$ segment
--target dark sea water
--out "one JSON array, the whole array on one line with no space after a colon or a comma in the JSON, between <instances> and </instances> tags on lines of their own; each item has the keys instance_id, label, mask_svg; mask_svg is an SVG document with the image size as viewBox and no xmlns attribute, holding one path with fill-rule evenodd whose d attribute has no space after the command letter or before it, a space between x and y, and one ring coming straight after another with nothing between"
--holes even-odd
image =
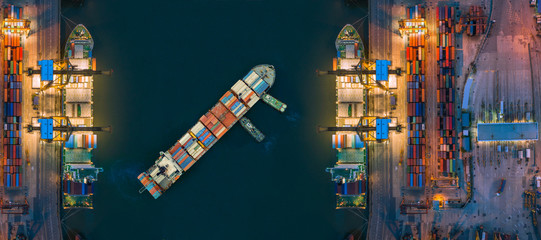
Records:
<instances>
[{"instance_id":1,"label":"dark sea water","mask_svg":"<svg viewBox=\"0 0 541 240\"><path fill-rule=\"evenodd\" d=\"M366 223L352 211L335 209L334 187L325 168L333 165L336 160L335 152L331 148L330 134L316 134L316 125L334 125L335 108L334 77L317 77L315 70L332 68L332 58L336 53L333 41L344 24L354 22L366 15L368 6L347 7L344 0L319 0L303 1L281 0L205 0L149 1L87 0L83 7L63 7L62 14L74 22L86 24L95 40L93 55L97 58L98 68L115 70L113 76L95 77L95 125L113 125L113 133L99 133L98 148L93 151L95 165L104 168L95 190L95 209L79 211L71 217L64 210L64 231L78 232L87 239L343 239L350 231L360 235ZM268 137L259 145L239 124L233 128L159 199L155 201L147 192L139 194L140 183L135 177L154 163L160 151L165 151L191 127L231 86L254 66L263 62L276 66L276 83L268 93L289 104L283 115L261 101L246 115ZM367 22L354 25L366 34ZM70 31L63 29L63 39ZM74 26L66 20L64 26Z\"/></svg>"}]
</instances>

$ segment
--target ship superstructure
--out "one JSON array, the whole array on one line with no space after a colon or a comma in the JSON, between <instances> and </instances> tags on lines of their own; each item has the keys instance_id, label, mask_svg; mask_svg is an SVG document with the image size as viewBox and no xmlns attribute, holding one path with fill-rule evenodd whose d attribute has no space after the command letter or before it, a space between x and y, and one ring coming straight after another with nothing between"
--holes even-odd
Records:
<instances>
[{"instance_id":1,"label":"ship superstructure","mask_svg":"<svg viewBox=\"0 0 541 240\"><path fill-rule=\"evenodd\" d=\"M337 199L336 206L338 208L351 207L366 208L366 171L367 167L366 162L367 158L366 153L366 148L361 136L355 131L337 131L332 136L332 147L337 150L337 162L333 168L328 168L327 171L332 174L332 179L335 183L335 191ZM366 98L368 90L362 83L358 75L336 75L336 94L337 98L336 119L336 127L356 126L360 125L360 119L366 115ZM337 57L333 62L333 70L353 70L357 68L364 57L364 46L360 37L357 31L352 25L348 24L340 31L335 43L337 51Z\"/></svg>"},{"instance_id":2,"label":"ship superstructure","mask_svg":"<svg viewBox=\"0 0 541 240\"><path fill-rule=\"evenodd\" d=\"M240 119L244 116L247 111L252 108L257 101L265 94L274 83L275 77L275 70L273 65L257 65L241 80L237 81L230 90L228 90L212 108L198 120L194 126L177 141L174 144L170 149L164 152L160 152L160 156L150 168L138 176L139 181L143 184L142 192L146 189L155 199L159 197L189 169L196 162Z\"/></svg>"},{"instance_id":3,"label":"ship superstructure","mask_svg":"<svg viewBox=\"0 0 541 240\"><path fill-rule=\"evenodd\" d=\"M62 195L64 208L93 208L93 203L92 199L93 195L94 184L98 179L98 175L103 169L97 168L93 165L91 151L97 147L97 135L92 132L72 132L64 144L62 157L63 167ZM66 84L62 89L62 102L63 116L67 117L73 126L86 127L93 127L93 76L89 75L77 74L77 71L73 71L73 74L64 75L62 81ZM92 53L94 42L87 28L80 24L75 27L67 40L65 47L64 57L74 70L91 70L95 70L96 66L96 60L92 57Z\"/></svg>"}]
</instances>

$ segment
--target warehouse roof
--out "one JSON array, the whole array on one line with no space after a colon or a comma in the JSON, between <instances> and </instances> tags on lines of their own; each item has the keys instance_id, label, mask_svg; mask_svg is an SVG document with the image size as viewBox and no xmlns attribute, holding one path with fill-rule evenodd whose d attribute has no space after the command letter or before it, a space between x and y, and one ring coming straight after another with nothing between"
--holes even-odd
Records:
<instances>
[{"instance_id":1,"label":"warehouse roof","mask_svg":"<svg viewBox=\"0 0 541 240\"><path fill-rule=\"evenodd\" d=\"M478 131L478 141L509 141L532 140L538 140L538 123L527 122L529 123L480 123L477 125Z\"/></svg>"}]
</instances>

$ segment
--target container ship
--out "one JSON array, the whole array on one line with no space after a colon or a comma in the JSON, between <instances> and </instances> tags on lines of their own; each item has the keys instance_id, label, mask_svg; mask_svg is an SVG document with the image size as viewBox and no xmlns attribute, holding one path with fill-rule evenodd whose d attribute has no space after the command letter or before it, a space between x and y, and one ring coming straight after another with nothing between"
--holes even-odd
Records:
<instances>
[{"instance_id":1,"label":"container ship","mask_svg":"<svg viewBox=\"0 0 541 240\"><path fill-rule=\"evenodd\" d=\"M247 111L266 93L273 84L275 79L275 70L273 66L264 64L256 66L250 70L248 74L241 80L237 81L230 90L228 90L212 108L198 120L194 126L177 141L174 144L170 149L164 152L160 152L160 156L150 168L138 176L138 180L142 183L141 193L146 189L156 200L174 183L196 162L240 119L244 116Z\"/></svg>"},{"instance_id":2,"label":"container ship","mask_svg":"<svg viewBox=\"0 0 541 240\"><path fill-rule=\"evenodd\" d=\"M336 208L365 208L367 187L366 172L367 167L366 160L367 159L366 148L361 136L356 132L350 131L339 131L332 135L332 147L337 150L337 163L331 168L325 170L331 174L331 180L335 183L336 204ZM340 127L345 126L355 126L359 124L359 119L366 114L366 107L364 98L367 94L367 89L362 85L358 75L348 75L344 76L336 76L336 95L337 99L336 114L336 126ZM339 33L335 43L337 53L337 57L333 59L333 70L352 70L365 58L364 51L364 45L356 29L348 23Z\"/></svg>"},{"instance_id":3,"label":"container ship","mask_svg":"<svg viewBox=\"0 0 541 240\"><path fill-rule=\"evenodd\" d=\"M94 184L98 179L98 174L104 170L97 168L93 165L91 151L97 147L97 135L91 132L73 132L64 144L62 153L63 171L62 178L63 208L93 208L93 200ZM89 127L93 126L93 76L87 76L75 74L65 76L62 80L66 84L62 90L62 107L64 116L68 117L72 125ZM92 56L92 52L94 45L94 41L87 28L83 25L79 24L72 31L67 40L64 51L64 58L68 60L75 70L86 70L91 69L95 70L96 66L96 61Z\"/></svg>"}]
</instances>

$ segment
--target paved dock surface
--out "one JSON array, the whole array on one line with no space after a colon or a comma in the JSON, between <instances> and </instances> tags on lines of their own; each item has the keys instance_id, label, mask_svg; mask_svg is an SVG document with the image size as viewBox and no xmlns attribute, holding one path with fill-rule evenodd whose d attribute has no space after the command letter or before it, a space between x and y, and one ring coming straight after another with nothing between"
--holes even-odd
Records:
<instances>
[{"instance_id":1,"label":"paved dock surface","mask_svg":"<svg viewBox=\"0 0 541 240\"><path fill-rule=\"evenodd\" d=\"M400 193L399 187L404 178L403 171L399 171L398 162L401 152L405 153L406 139L406 132L400 133L390 132L389 136L390 140L388 143L370 143L368 147L369 157L368 167L369 171L370 211L368 230L368 239L395 239L399 237L399 225L396 217L399 213ZM400 67L405 65L405 59L400 58L400 44L396 45L400 38L397 34L398 24L398 14L393 13L393 0L383 0L379 1L370 1L369 5L370 11L369 38L369 60L392 60L392 68ZM372 105L368 106L376 116L383 116L388 113L392 117L397 117L400 124L406 127L406 109L403 105L391 112L388 101L389 97L378 97L383 94L376 91L369 101ZM392 91L397 93L397 102L401 103L406 101L406 91L404 87ZM399 77L399 85L404 85L402 81ZM393 33L392 29L397 29Z\"/></svg>"},{"instance_id":2,"label":"paved dock surface","mask_svg":"<svg viewBox=\"0 0 541 240\"><path fill-rule=\"evenodd\" d=\"M45 143L40 141L39 132L29 133L23 130L22 141L22 154L24 166L22 183L27 189L27 198L29 205L29 214L21 217L10 217L2 216L2 226L1 231L2 239L8 239L9 226L24 225L30 239L62 239L60 215L61 201L60 196L60 165L61 147L59 143ZM3 1L3 4L11 4L24 7L24 18L31 20L31 30L29 35L24 41L24 70L29 67L38 68L37 61L45 59L60 59L60 0L28 0L26 1ZM31 89L32 78L25 76L23 80L23 90L22 101L23 107L22 126L25 127L32 122L32 117L51 116L60 116L60 95L58 90L52 89L45 91L40 99L40 106L37 111L32 109L31 95L39 89Z\"/></svg>"},{"instance_id":3,"label":"paved dock surface","mask_svg":"<svg viewBox=\"0 0 541 240\"><path fill-rule=\"evenodd\" d=\"M390 133L390 142L369 144L369 167L370 215L367 239L398 239L405 233L412 233L417 239L428 239L433 228L437 228L438 236L463 239L475 239L475 230L482 224L490 234L496 231L509 234L518 234L521 239L536 239L530 214L523 206L522 192L531 188L532 180L539 165L539 154L536 147L540 141L499 144L510 149L508 153L497 151L498 144L482 144L472 141L473 151L470 155L474 162L474 169L470 170L474 177L474 198L464 209L429 210L428 214L418 215L401 215L399 206L403 194L431 199L436 194L443 194L447 197L465 200L466 190L462 176L460 180L460 189L454 190L434 189L427 187L413 191L405 188L405 163L399 166L399 160L406 161L406 133ZM473 125L480 120L489 122L496 119L500 101L505 101L504 121L523 121L526 112L531 112L534 120L540 122L541 70L541 39L535 36L534 9L529 7L529 1L494 0L493 19L497 20L484 46L480 51L475 82L471 90L470 111L474 116ZM405 67L405 40L398 35L398 20L405 18L405 7L416 5L418 1L370 0L369 56L371 60L392 60L392 67ZM435 56L437 34L435 9L445 2L425 1L428 36L426 48L426 105L427 167L427 186L431 175L437 172L437 157L437 153L438 137L436 122L436 80L438 68ZM481 36L470 37L465 34L457 35L457 60L456 105L461 104L466 71L480 46ZM398 100L397 110L390 112L390 116L397 117L399 123L406 127L406 87L403 77L398 79ZM458 6L463 15L473 5L481 5L487 14L490 10L490 1L459 1ZM513 153L531 148L536 161L520 159ZM502 177L507 179L507 186L501 197L495 195ZM373 105L376 114L389 112L387 103ZM463 165L458 173L464 175Z\"/></svg>"}]
</instances>

